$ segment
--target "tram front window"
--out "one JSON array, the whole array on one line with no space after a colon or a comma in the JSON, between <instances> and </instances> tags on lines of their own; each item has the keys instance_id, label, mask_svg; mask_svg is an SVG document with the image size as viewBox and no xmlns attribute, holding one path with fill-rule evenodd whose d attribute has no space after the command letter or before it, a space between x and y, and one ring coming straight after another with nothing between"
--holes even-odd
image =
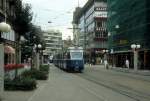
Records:
<instances>
[{"instance_id":1,"label":"tram front window","mask_svg":"<svg viewBox=\"0 0 150 101\"><path fill-rule=\"evenodd\" d=\"M83 52L71 52L71 59L82 59L83 58L82 53Z\"/></svg>"}]
</instances>

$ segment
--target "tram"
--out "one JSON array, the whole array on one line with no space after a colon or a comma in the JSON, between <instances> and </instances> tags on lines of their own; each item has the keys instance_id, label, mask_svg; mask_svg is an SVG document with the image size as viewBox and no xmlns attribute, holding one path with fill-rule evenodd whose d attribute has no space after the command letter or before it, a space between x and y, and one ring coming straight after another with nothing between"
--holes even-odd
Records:
<instances>
[{"instance_id":1,"label":"tram","mask_svg":"<svg viewBox=\"0 0 150 101\"><path fill-rule=\"evenodd\" d=\"M69 47L67 51L65 52L60 53L55 55L53 60L55 65L60 68L69 72L83 72L84 66L83 50L83 48L81 47Z\"/></svg>"}]
</instances>

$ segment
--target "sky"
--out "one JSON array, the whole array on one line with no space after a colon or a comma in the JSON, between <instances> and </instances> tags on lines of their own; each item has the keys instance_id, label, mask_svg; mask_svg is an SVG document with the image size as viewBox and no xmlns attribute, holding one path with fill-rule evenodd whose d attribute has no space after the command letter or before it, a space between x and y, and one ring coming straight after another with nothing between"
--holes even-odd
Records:
<instances>
[{"instance_id":1,"label":"sky","mask_svg":"<svg viewBox=\"0 0 150 101\"><path fill-rule=\"evenodd\" d=\"M63 39L67 39L69 35L70 36L73 37L72 30L66 28L72 28L72 22L73 16L73 12L78 5L78 3L81 8L87 1L87 0L23 0L24 3L30 3L32 7L33 14L33 20L32 22L37 25L41 26L43 30L53 29L60 30L63 34ZM47 23L50 22L52 23ZM79 1L79 3L77 2Z\"/></svg>"}]
</instances>

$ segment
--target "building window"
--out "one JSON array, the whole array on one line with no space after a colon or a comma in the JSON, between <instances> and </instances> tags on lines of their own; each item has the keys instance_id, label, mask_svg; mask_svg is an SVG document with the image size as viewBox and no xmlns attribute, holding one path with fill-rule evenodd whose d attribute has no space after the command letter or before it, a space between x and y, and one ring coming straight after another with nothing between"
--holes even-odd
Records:
<instances>
[{"instance_id":1,"label":"building window","mask_svg":"<svg viewBox=\"0 0 150 101\"><path fill-rule=\"evenodd\" d=\"M102 22L97 22L97 27L102 27Z\"/></svg>"},{"instance_id":2,"label":"building window","mask_svg":"<svg viewBox=\"0 0 150 101\"><path fill-rule=\"evenodd\" d=\"M108 36L106 31L103 32L105 38Z\"/></svg>"}]
</instances>

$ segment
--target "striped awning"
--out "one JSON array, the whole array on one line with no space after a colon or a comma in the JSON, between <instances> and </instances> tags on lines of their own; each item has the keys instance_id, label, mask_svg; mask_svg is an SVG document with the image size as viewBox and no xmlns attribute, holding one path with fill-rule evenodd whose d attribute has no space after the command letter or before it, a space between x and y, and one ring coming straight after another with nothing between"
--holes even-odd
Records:
<instances>
[{"instance_id":1,"label":"striped awning","mask_svg":"<svg viewBox=\"0 0 150 101\"><path fill-rule=\"evenodd\" d=\"M6 45L4 47L4 53L11 54L15 54L15 49L13 47Z\"/></svg>"}]
</instances>

